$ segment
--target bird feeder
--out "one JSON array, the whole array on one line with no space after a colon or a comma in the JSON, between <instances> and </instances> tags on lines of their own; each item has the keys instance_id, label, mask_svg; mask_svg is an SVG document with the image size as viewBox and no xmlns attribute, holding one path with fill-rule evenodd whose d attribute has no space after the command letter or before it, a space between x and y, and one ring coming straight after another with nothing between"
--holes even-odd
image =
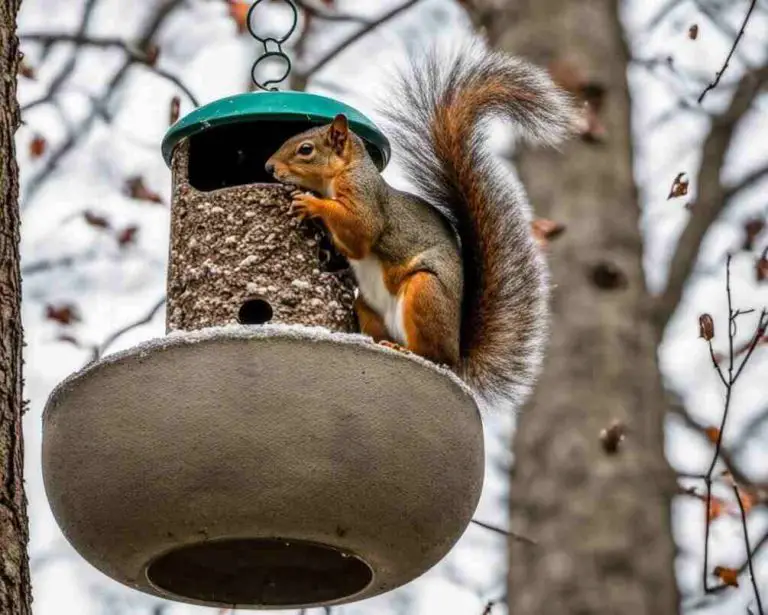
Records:
<instances>
[{"instance_id":1,"label":"bird feeder","mask_svg":"<svg viewBox=\"0 0 768 615\"><path fill-rule=\"evenodd\" d=\"M43 418L43 469L46 492L55 518L72 546L97 569L129 587L167 599L208 606L273 609L341 604L377 595L414 580L444 557L465 530L477 505L483 481L483 431L477 407L469 391L453 374L419 357L385 348L358 334L353 308L354 280L321 228L301 224L289 215L290 193L264 173L264 163L286 138L345 113L381 169L390 155L387 140L365 116L336 100L295 92L253 92L216 101L191 113L171 127L161 149L174 174L167 292L167 335L99 360L62 382L50 396Z\"/></svg>"}]
</instances>

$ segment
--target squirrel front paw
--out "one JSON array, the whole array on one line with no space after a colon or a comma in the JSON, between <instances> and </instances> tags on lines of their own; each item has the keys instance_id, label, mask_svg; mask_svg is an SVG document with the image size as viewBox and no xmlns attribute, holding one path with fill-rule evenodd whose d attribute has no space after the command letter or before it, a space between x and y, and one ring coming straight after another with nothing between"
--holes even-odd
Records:
<instances>
[{"instance_id":1,"label":"squirrel front paw","mask_svg":"<svg viewBox=\"0 0 768 615\"><path fill-rule=\"evenodd\" d=\"M308 193L299 192L292 195L292 201L290 209L290 214L302 221L315 216L314 203L317 198Z\"/></svg>"}]
</instances>

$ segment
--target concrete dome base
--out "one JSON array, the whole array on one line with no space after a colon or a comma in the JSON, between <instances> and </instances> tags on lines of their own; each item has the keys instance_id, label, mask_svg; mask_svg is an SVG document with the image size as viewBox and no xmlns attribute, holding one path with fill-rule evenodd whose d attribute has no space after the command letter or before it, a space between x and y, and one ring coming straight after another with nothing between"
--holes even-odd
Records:
<instances>
[{"instance_id":1,"label":"concrete dome base","mask_svg":"<svg viewBox=\"0 0 768 615\"><path fill-rule=\"evenodd\" d=\"M479 500L483 479L483 432L478 409L469 391L451 374L417 357L379 347L363 337L301 327L272 326L260 327L228 326L172 335L108 357L66 380L52 394L45 411L43 429L43 468L46 491L56 520L75 549L100 571L133 588L165 598L202 605L269 609L341 604L374 596L414 580L444 557L465 530Z\"/></svg>"}]
</instances>

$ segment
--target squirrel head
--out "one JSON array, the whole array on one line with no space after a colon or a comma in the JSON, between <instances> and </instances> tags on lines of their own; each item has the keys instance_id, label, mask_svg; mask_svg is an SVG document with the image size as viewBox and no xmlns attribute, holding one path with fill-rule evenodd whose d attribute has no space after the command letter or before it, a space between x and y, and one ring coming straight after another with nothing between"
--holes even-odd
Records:
<instances>
[{"instance_id":1,"label":"squirrel head","mask_svg":"<svg viewBox=\"0 0 768 615\"><path fill-rule=\"evenodd\" d=\"M346 115L338 114L331 124L306 131L287 140L268 160L265 166L266 171L281 183L290 184L328 196L334 179L348 168L351 162L351 135Z\"/></svg>"}]
</instances>

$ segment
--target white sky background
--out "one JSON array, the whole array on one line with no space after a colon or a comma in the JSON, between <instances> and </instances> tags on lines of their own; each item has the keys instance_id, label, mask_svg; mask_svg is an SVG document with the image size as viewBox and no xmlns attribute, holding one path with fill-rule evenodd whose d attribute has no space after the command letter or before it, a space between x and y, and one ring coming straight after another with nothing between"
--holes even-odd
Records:
<instances>
[{"instance_id":1,"label":"white sky background","mask_svg":"<svg viewBox=\"0 0 768 615\"><path fill-rule=\"evenodd\" d=\"M66 543L53 520L43 492L39 461L41 412L51 388L90 359L88 351L57 340L62 328L43 317L46 303L76 302L84 319L68 331L85 344L97 344L121 326L141 318L164 293L171 177L160 156L159 143L167 127L168 105L177 87L137 65L105 109L114 119L110 126L99 120L38 190L34 184L50 153L30 160L28 143L36 133L46 137L49 153L67 137L67 124L77 128L123 58L120 50L82 50L77 68L58 97L60 108L44 104L27 113L17 139L23 186L24 321L26 332L26 394L31 406L25 419L32 564L36 615L146 614L162 602L118 585L85 563ZM674 175L686 170L694 187L700 144L709 125L698 113L683 113L673 122L651 130L656 118L675 104L679 78L662 67L653 72L639 66L630 70L637 141L636 171L643 201L647 275L653 290L662 287L671 249L688 216L683 203L696 198L665 200ZM723 395L704 344L697 337L697 315L708 310L722 332L726 315L723 254L741 243L741 221L766 209L766 181L736 199L705 241L697 277L690 286L660 353L667 385L678 391L695 417L706 424L719 423ZM257 46L248 37L237 37L223 1L191 0L168 20L156 40L162 50L158 66L180 77L203 103L244 90ZM481 614L484 604L505 594L505 541L484 530L471 526L455 550L438 567L407 587L371 601L333 610L343 614ZM449 41L468 29L462 12L450 0L427 0L355 45L320 74L309 90L331 94L373 116L377 97L386 91L385 70L403 60L410 45L439 38ZM678 70L696 70L705 83L721 65L731 43L689 1L681 0L669 18L651 34L643 28L667 0L630 0L625 17L636 57L674 57ZM675 532L681 549L677 570L691 613L699 595L704 505L690 498L675 505ZM506 447L509 417L488 423L488 475L477 518L500 525L506 525L507 469L512 457ZM768 159L768 128L768 100L765 95L740 130L724 179L734 181ZM725 442L740 441L742 430L766 404L766 388L760 377L768 367L768 352L757 353L736 394ZM101 0L88 33L129 39L141 26L155 0ZM20 32L71 31L79 24L83 1L25 0L19 21ZM670 418L667 451L675 468L697 473L705 471L712 447ZM72 52L66 45L56 46L42 63L39 45L23 44L29 62L39 70L37 82L20 78L19 94L22 105L38 98ZM733 83L746 63L758 63L767 51L768 21L757 10L723 83ZM768 286L754 283L753 259L741 254L733 259L735 306L758 308L768 303ZM737 520L726 518L713 523L712 564L739 565L743 559L743 545ZM744 468L757 480L765 481L768 464L768 423L751 430L741 453ZM114 228L140 225L137 244L121 250L113 237L82 222L84 208L107 217ZM141 174L149 187L163 195L164 207L133 200L121 194L125 179ZM741 589L702 613L745 613L753 595L744 576ZM141 340L165 334L162 310L153 321L120 339L110 350L126 349ZM359 6L354 0L338 0L341 9L376 14L397 3L389 0ZM356 27L342 24L331 34L309 42L319 53ZM753 542L768 529L765 507L749 515ZM30 266L72 255L77 264L34 273ZM728 88L711 92L703 107L714 111L727 103ZM734 0L728 13L730 25L737 30L748 3ZM768 556L756 561L764 598L768 598ZM214 611L165 603L172 615ZM691 22L700 26L699 40L691 42L686 34ZM745 317L739 330L746 335L752 323ZM399 182L394 168L387 172L388 180ZM182 114L192 108L182 95Z\"/></svg>"}]
</instances>

